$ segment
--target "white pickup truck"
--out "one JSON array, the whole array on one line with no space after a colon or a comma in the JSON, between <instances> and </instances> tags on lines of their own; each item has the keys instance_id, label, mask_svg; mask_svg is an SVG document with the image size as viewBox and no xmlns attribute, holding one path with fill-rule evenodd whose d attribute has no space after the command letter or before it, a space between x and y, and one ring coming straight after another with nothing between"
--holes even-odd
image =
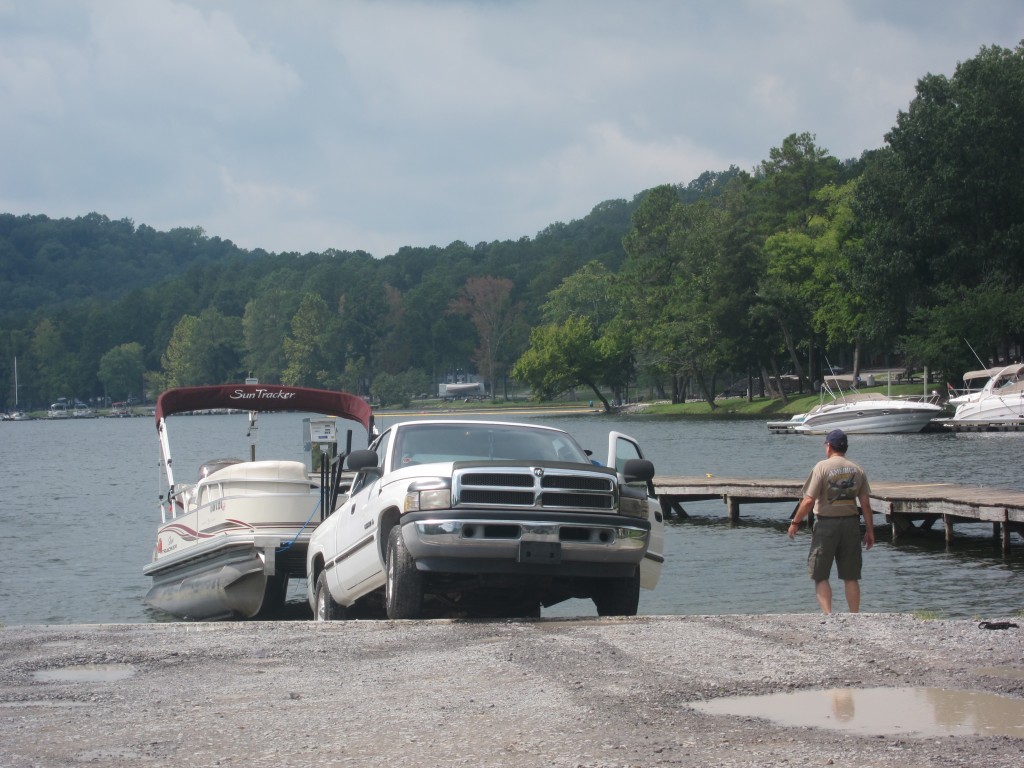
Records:
<instances>
[{"instance_id":1,"label":"white pickup truck","mask_svg":"<svg viewBox=\"0 0 1024 768\"><path fill-rule=\"evenodd\" d=\"M636 615L640 588L655 588L663 560L663 514L653 492L654 469L633 438L614 432L609 434L606 465L600 465L566 432L546 426L470 420L424 420L393 424L365 450L353 451L346 459L349 471L355 473L351 486L312 535L307 550L307 596L317 621L385 614L389 619L411 619L423 616L536 617L544 607L572 598L592 599L599 615Z\"/></svg>"}]
</instances>

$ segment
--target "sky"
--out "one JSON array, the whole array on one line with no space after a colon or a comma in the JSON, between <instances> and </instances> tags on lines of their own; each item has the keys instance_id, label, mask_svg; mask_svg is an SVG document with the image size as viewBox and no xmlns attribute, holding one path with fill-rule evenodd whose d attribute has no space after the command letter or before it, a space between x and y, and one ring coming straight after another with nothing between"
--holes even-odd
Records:
<instances>
[{"instance_id":1,"label":"sky","mask_svg":"<svg viewBox=\"0 0 1024 768\"><path fill-rule=\"evenodd\" d=\"M307 252L361 249L381 258L403 248L530 238L551 224L583 218L601 201L631 198L660 183L686 184L707 170L754 169L790 134L808 132L833 155L844 160L879 147L925 74L953 75L957 63L975 57L984 46L1016 47L1024 38L1024 3L1016 0L355 0L0 0L0 212L72 218L93 212L162 230L192 226L248 249Z\"/></svg>"}]
</instances>

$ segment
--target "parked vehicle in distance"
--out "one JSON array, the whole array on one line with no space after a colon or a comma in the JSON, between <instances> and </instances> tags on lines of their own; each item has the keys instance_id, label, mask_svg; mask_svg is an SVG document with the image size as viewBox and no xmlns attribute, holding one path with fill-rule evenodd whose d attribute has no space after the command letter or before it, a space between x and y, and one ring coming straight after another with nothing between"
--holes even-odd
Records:
<instances>
[{"instance_id":1,"label":"parked vehicle in distance","mask_svg":"<svg viewBox=\"0 0 1024 768\"><path fill-rule=\"evenodd\" d=\"M636 615L640 588L655 588L663 560L663 515L653 492L654 468L633 438L614 432L609 434L607 466L599 466L567 432L546 426L470 420L424 420L394 424L365 449L348 455L347 468L355 473L350 488L310 538L307 553L307 596L317 621L384 613L389 619L410 619L424 616L539 617L541 608L572 598L593 599L599 615Z\"/></svg>"}]
</instances>

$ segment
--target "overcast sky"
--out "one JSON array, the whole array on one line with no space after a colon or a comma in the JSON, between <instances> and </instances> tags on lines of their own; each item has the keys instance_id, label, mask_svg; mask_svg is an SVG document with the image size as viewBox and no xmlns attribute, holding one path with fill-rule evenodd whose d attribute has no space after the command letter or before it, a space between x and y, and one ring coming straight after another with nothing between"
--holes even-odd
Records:
<instances>
[{"instance_id":1,"label":"overcast sky","mask_svg":"<svg viewBox=\"0 0 1024 768\"><path fill-rule=\"evenodd\" d=\"M884 136L915 95L916 80L928 73L952 75L956 65L990 44L1013 48L1024 38L1024 3L1017 0L92 0L0 0L0 212L71 217L93 212L162 229L197 226L246 248L286 251L363 250L384 257L400 247L530 238L551 223L581 218L602 200L626 198L660 183L687 183L706 170L753 169L790 133L811 132L819 145L843 160L884 144Z\"/></svg>"}]
</instances>

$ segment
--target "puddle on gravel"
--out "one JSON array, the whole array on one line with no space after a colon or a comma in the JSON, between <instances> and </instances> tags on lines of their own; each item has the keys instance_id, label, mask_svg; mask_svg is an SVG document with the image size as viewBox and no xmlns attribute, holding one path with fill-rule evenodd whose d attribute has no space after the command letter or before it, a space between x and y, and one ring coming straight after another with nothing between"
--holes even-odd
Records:
<instances>
[{"instance_id":1,"label":"puddle on gravel","mask_svg":"<svg viewBox=\"0 0 1024 768\"><path fill-rule=\"evenodd\" d=\"M135 667L129 664L86 664L72 666L39 670L33 673L34 679L44 682L114 682L126 679L134 675L136 671Z\"/></svg>"},{"instance_id":2,"label":"puddle on gravel","mask_svg":"<svg viewBox=\"0 0 1024 768\"><path fill-rule=\"evenodd\" d=\"M764 718L786 726L826 728L874 736L897 735L920 737L967 735L1024 737L1024 701L986 692L931 688L849 688L805 691L768 695L731 697L690 704L693 708L708 714Z\"/></svg>"},{"instance_id":3,"label":"puddle on gravel","mask_svg":"<svg viewBox=\"0 0 1024 768\"><path fill-rule=\"evenodd\" d=\"M1006 679L1024 679L1024 667L1010 666L998 666L992 667L981 668L977 670L978 674L993 677L998 677Z\"/></svg>"}]
</instances>

